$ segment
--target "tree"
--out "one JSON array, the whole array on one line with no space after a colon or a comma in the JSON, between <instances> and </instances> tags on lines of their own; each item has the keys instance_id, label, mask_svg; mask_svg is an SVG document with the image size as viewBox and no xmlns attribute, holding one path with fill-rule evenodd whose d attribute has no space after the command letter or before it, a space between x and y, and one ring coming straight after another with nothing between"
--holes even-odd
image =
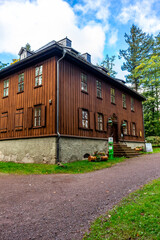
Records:
<instances>
[{"instance_id":1,"label":"tree","mask_svg":"<svg viewBox=\"0 0 160 240\"><path fill-rule=\"evenodd\" d=\"M31 46L28 42L25 46L25 47L27 51L31 51Z\"/></svg>"},{"instance_id":2,"label":"tree","mask_svg":"<svg viewBox=\"0 0 160 240\"><path fill-rule=\"evenodd\" d=\"M115 77L117 73L118 72L114 71L113 67L115 66L114 62L115 60L115 56L113 56L109 57L108 53L105 58L101 63L100 66L108 70L108 74L113 77Z\"/></svg>"},{"instance_id":3,"label":"tree","mask_svg":"<svg viewBox=\"0 0 160 240\"><path fill-rule=\"evenodd\" d=\"M129 35L125 33L124 38L125 36L125 41L128 45L128 48L125 50L120 50L119 53L119 58L121 58L123 57L125 61L122 66L121 68L123 71L126 70L130 73L126 77L126 81L127 83L131 83L133 90L134 88L137 92L140 83L139 80L139 78L134 75L134 69L140 64L142 59L150 57L149 56L151 52L152 54L153 46L154 42L152 36L150 36L142 31L141 29L134 25L133 24L130 30L130 35Z\"/></svg>"},{"instance_id":4,"label":"tree","mask_svg":"<svg viewBox=\"0 0 160 240\"><path fill-rule=\"evenodd\" d=\"M7 63L2 63L0 60L0 70L4 68L9 64Z\"/></svg>"},{"instance_id":5,"label":"tree","mask_svg":"<svg viewBox=\"0 0 160 240\"><path fill-rule=\"evenodd\" d=\"M146 101L144 103L144 120L145 124L146 136L154 136L159 135L160 137L160 57L159 55L154 53L150 58L142 59L141 64L134 69L134 74L139 80L142 87L142 92L145 97L146 97Z\"/></svg>"}]
</instances>

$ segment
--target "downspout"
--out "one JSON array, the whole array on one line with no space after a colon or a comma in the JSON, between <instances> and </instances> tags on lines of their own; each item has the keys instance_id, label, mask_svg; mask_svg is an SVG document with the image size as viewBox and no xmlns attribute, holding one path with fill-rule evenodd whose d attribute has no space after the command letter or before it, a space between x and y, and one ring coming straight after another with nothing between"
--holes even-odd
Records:
<instances>
[{"instance_id":1,"label":"downspout","mask_svg":"<svg viewBox=\"0 0 160 240\"><path fill-rule=\"evenodd\" d=\"M59 147L60 143L59 145L60 140L59 125L59 64L61 60L65 57L66 51L63 47L63 55L57 62L57 158L56 162L58 163L60 162L59 155Z\"/></svg>"}]
</instances>

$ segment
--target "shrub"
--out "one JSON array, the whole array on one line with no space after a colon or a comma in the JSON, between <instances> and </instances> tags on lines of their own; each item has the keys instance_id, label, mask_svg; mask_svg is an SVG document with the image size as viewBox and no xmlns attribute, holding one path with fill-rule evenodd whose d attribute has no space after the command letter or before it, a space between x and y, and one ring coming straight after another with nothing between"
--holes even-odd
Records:
<instances>
[{"instance_id":1,"label":"shrub","mask_svg":"<svg viewBox=\"0 0 160 240\"><path fill-rule=\"evenodd\" d=\"M148 136L150 137L146 137L146 141L152 144L153 145L155 145L160 146L160 137L158 136Z\"/></svg>"}]
</instances>

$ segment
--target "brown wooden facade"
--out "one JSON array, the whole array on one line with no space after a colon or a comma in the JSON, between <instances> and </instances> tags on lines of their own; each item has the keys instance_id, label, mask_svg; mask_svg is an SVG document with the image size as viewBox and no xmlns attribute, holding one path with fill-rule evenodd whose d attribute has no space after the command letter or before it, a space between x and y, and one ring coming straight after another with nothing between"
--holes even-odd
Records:
<instances>
[{"instance_id":1,"label":"brown wooden facade","mask_svg":"<svg viewBox=\"0 0 160 240\"><path fill-rule=\"evenodd\" d=\"M74 61L74 57L70 56L70 58L64 58L60 63L60 95L59 108L60 112L59 123L59 131L62 136L89 137L90 138L107 138L112 135L115 140L137 141L144 142L144 137L142 106L142 100L138 95L127 88L113 80L109 76L105 76L94 69L94 72L90 70L93 66L85 67L85 62L78 64L78 60ZM6 68L5 78L0 72L0 140L9 139L31 137L56 136L56 89L57 73L56 68L59 57L54 53L44 57L46 58L42 61L38 60L23 67L22 63L20 70L16 70L10 74ZM35 67L43 65L42 82L41 86L35 86ZM34 111L37 106L41 108L41 122L40 126L34 126L35 116ZM24 91L18 92L18 75L24 72ZM87 75L87 92L81 91L81 73ZM88 128L82 128L82 110L88 111ZM99 130L97 126L97 115L101 113L103 120L103 129ZM4 80L9 80L9 92L8 96L4 97ZM97 96L97 87L96 83L97 79L101 84L102 94L101 98ZM122 125L123 121L127 121L127 134L122 137ZM115 89L115 104L111 103L111 88ZM122 94L126 95L126 109L122 105ZM132 134L132 124L136 125L136 131L135 135ZM131 97L134 102L134 111L131 111ZM108 119L112 119L112 125L108 124ZM18 69L19 63L15 63Z\"/></svg>"},{"instance_id":2,"label":"brown wooden facade","mask_svg":"<svg viewBox=\"0 0 160 240\"><path fill-rule=\"evenodd\" d=\"M112 135L115 139L114 129L117 129L118 139L121 140L140 141L144 141L143 117L142 110L142 102L132 95L128 93L124 90L118 88L115 84L113 85L102 78L96 76L96 75L85 70L68 61L64 60L61 65L60 86L60 133L66 135L70 135L87 137L102 138L107 138ZM81 120L80 109L84 109L88 111L89 115L89 125L88 129L84 129L80 124ZM81 90L81 73L85 73L87 76L87 93ZM97 113L103 114L103 130L99 131L96 127L97 121ZM97 80L101 82L102 90L102 98L97 97L97 89L96 82ZM124 120L127 121L127 134L121 137L122 129L122 123ZM111 103L111 88L115 88L115 104ZM122 103L122 94L126 94L126 108L123 108ZM132 130L132 124L135 123L136 131L135 135L133 135ZM131 97L134 102L134 111L131 110ZM111 127L108 123L108 119L112 117L113 122ZM116 117L115 122L113 118L114 114Z\"/></svg>"}]
</instances>

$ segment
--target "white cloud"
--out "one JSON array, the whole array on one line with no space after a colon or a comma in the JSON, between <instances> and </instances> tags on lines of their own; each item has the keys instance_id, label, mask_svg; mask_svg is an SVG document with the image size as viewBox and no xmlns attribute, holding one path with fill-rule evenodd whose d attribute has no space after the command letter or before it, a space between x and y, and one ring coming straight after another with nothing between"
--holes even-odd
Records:
<instances>
[{"instance_id":1,"label":"white cloud","mask_svg":"<svg viewBox=\"0 0 160 240\"><path fill-rule=\"evenodd\" d=\"M109 39L109 45L115 45L118 39L118 30L116 29L117 30L112 30L111 33L111 35Z\"/></svg>"},{"instance_id":2,"label":"white cloud","mask_svg":"<svg viewBox=\"0 0 160 240\"><path fill-rule=\"evenodd\" d=\"M137 25L145 32L152 34L157 34L160 30L160 16L156 14L156 10L158 10L159 9L154 9L154 4L158 1L156 0L145 0L139 1L139 0L132 4L128 5L123 7L121 12L118 17L119 20L124 24L128 23L128 21L132 21Z\"/></svg>"},{"instance_id":3,"label":"white cloud","mask_svg":"<svg viewBox=\"0 0 160 240\"><path fill-rule=\"evenodd\" d=\"M0 35L1 37L0 52L9 52L16 55L22 46L29 42L33 50L35 50L52 40L59 40L67 36L72 40L73 46L77 50L83 53L87 51L92 55L92 59L94 63L103 57L103 52L105 41L105 35L104 30L101 24L93 22L88 22L85 26L81 28L77 26L77 18L73 10L69 4L62 0L39 0L32 2L28 0L6 0L2 1L0 0ZM97 17L104 18L104 15L99 16L97 11Z\"/></svg>"},{"instance_id":4,"label":"white cloud","mask_svg":"<svg viewBox=\"0 0 160 240\"><path fill-rule=\"evenodd\" d=\"M104 32L105 30L106 32L109 28L109 25L108 20L110 16L110 12L109 9L110 5L110 1L106 0L83 0L80 4L76 4L74 8L75 10L80 12L84 15L89 15L90 17L91 13L93 17L94 15L95 20L100 20L103 25Z\"/></svg>"}]
</instances>

